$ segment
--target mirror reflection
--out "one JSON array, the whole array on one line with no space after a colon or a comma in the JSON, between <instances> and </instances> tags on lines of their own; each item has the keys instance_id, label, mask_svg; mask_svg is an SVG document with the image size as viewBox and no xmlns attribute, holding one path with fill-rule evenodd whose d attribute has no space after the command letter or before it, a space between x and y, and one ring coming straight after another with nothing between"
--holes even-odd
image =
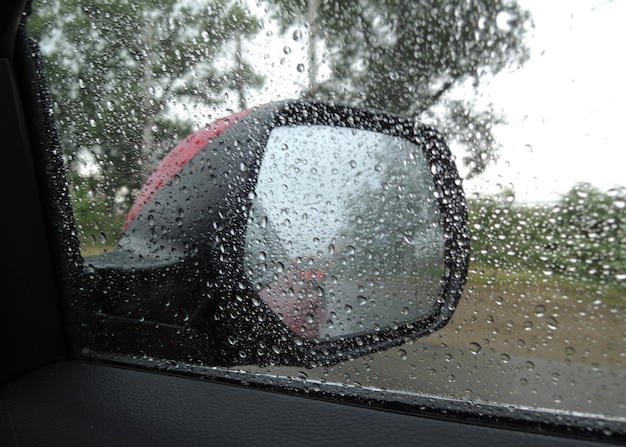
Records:
<instances>
[{"instance_id":1,"label":"mirror reflection","mask_svg":"<svg viewBox=\"0 0 626 447\"><path fill-rule=\"evenodd\" d=\"M247 277L260 297L296 334L309 338L331 338L404 323L424 315L432 309L440 293L444 261L444 240L438 204L435 198L433 177L426 158L418 146L404 139L370 131L324 126L277 127L271 133L259 173L247 227L244 262Z\"/></svg>"}]
</instances>

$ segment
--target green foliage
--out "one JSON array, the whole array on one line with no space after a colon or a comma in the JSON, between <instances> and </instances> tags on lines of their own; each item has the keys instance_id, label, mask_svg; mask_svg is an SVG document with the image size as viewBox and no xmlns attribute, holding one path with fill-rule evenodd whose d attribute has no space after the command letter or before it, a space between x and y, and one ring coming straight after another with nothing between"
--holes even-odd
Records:
<instances>
[{"instance_id":1,"label":"green foliage","mask_svg":"<svg viewBox=\"0 0 626 447\"><path fill-rule=\"evenodd\" d=\"M124 214L111 210L105 197L98 193L96 188L88 184L91 182L81 182L76 184L71 192L72 204L79 234L80 245L83 250L91 248L92 251L98 252L105 248L115 247L123 222Z\"/></svg>"},{"instance_id":2,"label":"green foliage","mask_svg":"<svg viewBox=\"0 0 626 447\"><path fill-rule=\"evenodd\" d=\"M574 278L591 276L607 282L617 282L626 285L626 189L612 189L609 193L602 192L588 184L579 184L567 193L553 211L555 215L553 226L554 239L549 242L548 247L552 252L549 262L555 271Z\"/></svg>"},{"instance_id":3,"label":"green foliage","mask_svg":"<svg viewBox=\"0 0 626 447\"><path fill-rule=\"evenodd\" d=\"M533 272L537 277L556 276L593 287L626 289L626 191L622 188L603 192L588 184L577 184L554 205L533 206L516 204L510 195L469 199L470 228L472 241L472 261L477 265L501 271Z\"/></svg>"},{"instance_id":4,"label":"green foliage","mask_svg":"<svg viewBox=\"0 0 626 447\"><path fill-rule=\"evenodd\" d=\"M449 135L467 148L467 157L463 160L469 168L469 176L479 175L496 158L498 146L491 132L491 126L502 120L491 110L477 110L471 101L452 100L445 95L453 88L470 80L477 86L480 78L500 71L510 65L520 65L528 59L528 51L523 42L530 15L513 2L502 0L476 0L464 2L449 2L442 0L355 0L343 1L297 0L271 0L284 32L295 26L307 29L309 54L309 86L305 96L328 98L435 121ZM317 56L317 47L323 44L326 48L322 62L332 70L328 78L318 80L322 59ZM443 101L448 101L441 110Z\"/></svg>"},{"instance_id":5,"label":"green foliage","mask_svg":"<svg viewBox=\"0 0 626 447\"><path fill-rule=\"evenodd\" d=\"M247 86L259 86L261 79L236 50L235 42L257 32L260 24L242 8L225 0L216 0L194 3L169 0L158 2L143 0L133 2L110 0L93 2L82 0L43 0L34 4L34 14L29 20L28 31L41 45L62 146L70 171L71 183L77 185L73 192L78 206L77 218L79 227L89 228L95 220L117 222L121 200L122 212L128 209L134 195L162 157L178 140L192 131L192 123L180 119L173 109L182 104L190 108L199 103L204 107L223 103L225 91L236 91L242 103Z\"/></svg>"}]
</instances>

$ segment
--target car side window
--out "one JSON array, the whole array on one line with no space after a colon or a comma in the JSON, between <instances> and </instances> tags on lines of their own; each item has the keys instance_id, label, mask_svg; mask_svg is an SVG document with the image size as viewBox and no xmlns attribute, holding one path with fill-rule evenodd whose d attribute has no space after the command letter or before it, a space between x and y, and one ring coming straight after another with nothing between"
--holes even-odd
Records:
<instances>
[{"instance_id":1,"label":"car side window","mask_svg":"<svg viewBox=\"0 0 626 447\"><path fill-rule=\"evenodd\" d=\"M573 426L583 414L589 430L610 435L621 430L626 416L626 195L620 121L626 100L619 44L626 36L618 19L626 12L621 2L556 2L487 0L449 2L272 0L257 2L219 0L147 2L60 0L34 0L27 28L41 50L65 165L82 259L82 295L71 303L81 321L75 351L86 358L189 368L209 374L235 372L265 379L279 377L315 393L326 383L349 394L388 392L414 410L433 396L478 406L497 419L502 408L565 415Z\"/></svg>"}]
</instances>

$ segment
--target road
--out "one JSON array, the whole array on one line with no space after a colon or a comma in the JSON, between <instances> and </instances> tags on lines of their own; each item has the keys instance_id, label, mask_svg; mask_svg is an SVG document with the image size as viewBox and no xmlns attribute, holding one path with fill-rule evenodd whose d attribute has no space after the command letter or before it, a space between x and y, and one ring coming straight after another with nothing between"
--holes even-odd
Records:
<instances>
[{"instance_id":1,"label":"road","mask_svg":"<svg viewBox=\"0 0 626 447\"><path fill-rule=\"evenodd\" d=\"M570 361L561 361L521 356L512 356L481 350L475 353L471 348L467 350L440 345L416 343L406 345L328 368L309 369L285 367L261 368L248 366L247 371L261 372L292 377L305 377L310 381L318 381L432 395L446 396L456 399L469 399L482 402L538 408L555 409L626 418L626 369L594 365Z\"/></svg>"},{"instance_id":2,"label":"road","mask_svg":"<svg viewBox=\"0 0 626 447\"><path fill-rule=\"evenodd\" d=\"M328 368L304 369L280 367L264 368L250 367L245 370L339 383L391 390L446 396L459 399L581 412L626 418L626 310L623 305L606 303L545 288L525 288L523 294L503 287L484 286L470 288L449 324L438 332L404 345Z\"/></svg>"}]
</instances>

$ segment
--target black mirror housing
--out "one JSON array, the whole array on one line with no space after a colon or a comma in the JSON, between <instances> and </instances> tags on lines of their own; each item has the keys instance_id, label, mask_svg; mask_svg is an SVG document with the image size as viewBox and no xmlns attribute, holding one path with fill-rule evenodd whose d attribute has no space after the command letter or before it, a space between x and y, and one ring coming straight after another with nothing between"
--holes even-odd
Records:
<instances>
[{"instance_id":1,"label":"black mirror housing","mask_svg":"<svg viewBox=\"0 0 626 447\"><path fill-rule=\"evenodd\" d=\"M463 292L469 258L466 205L460 179L450 152L439 132L409 118L339 105L300 101L289 101L269 104L221 121L189 137L168 155L143 188L128 216L117 249L85 260L85 271L99 295L96 303L84 305L93 324L82 333L82 347L95 352L127 352L209 365L270 364L307 366L326 365L391 347L436 331L449 321ZM432 203L442 251L434 294L424 309L384 319L384 325L368 320L381 319L381 307L393 308L395 299L379 285L380 301L374 317L363 311L355 325L333 302L342 293L347 303L356 292L337 284L346 282L346 256L300 256L293 239L282 224L268 233L264 222L262 234L250 230L261 209L271 206L271 197L279 197L269 188L262 205L258 188L268 164L268 148L281 138L277 129L296 128L295 139L302 148L316 138L315 131L324 128L331 136L327 146L343 146L360 137L372 149L394 140L394 144L409 145L424 161L428 193ZM283 284L296 282L306 290L309 277L323 277L327 268L334 268L332 290L318 316L307 314L308 324L287 315L290 311L269 299L266 290L296 290ZM269 263L250 262L249 252L257 250L255 243L266 243L281 231L289 250L268 249L282 258L280 273L271 272L262 281L254 274L257 265L265 269ZM409 194L399 196L399 203L421 210L424 205ZM359 200L349 185L343 199L346 209ZM387 163L396 178L404 178L401 163ZM347 329L343 332L322 328L327 321ZM364 188L378 188L363 170ZM330 159L319 156L308 163L330 164ZM411 297L401 309L411 308L419 298ZM288 147L284 151L298 156L298 147ZM377 247L383 252L385 241L381 237ZM419 264L413 263L407 271L419 270ZM375 267L354 263L362 270ZM302 271L303 258L311 264ZM347 234L337 223L337 233ZM299 304L289 307L297 313Z\"/></svg>"}]
</instances>

